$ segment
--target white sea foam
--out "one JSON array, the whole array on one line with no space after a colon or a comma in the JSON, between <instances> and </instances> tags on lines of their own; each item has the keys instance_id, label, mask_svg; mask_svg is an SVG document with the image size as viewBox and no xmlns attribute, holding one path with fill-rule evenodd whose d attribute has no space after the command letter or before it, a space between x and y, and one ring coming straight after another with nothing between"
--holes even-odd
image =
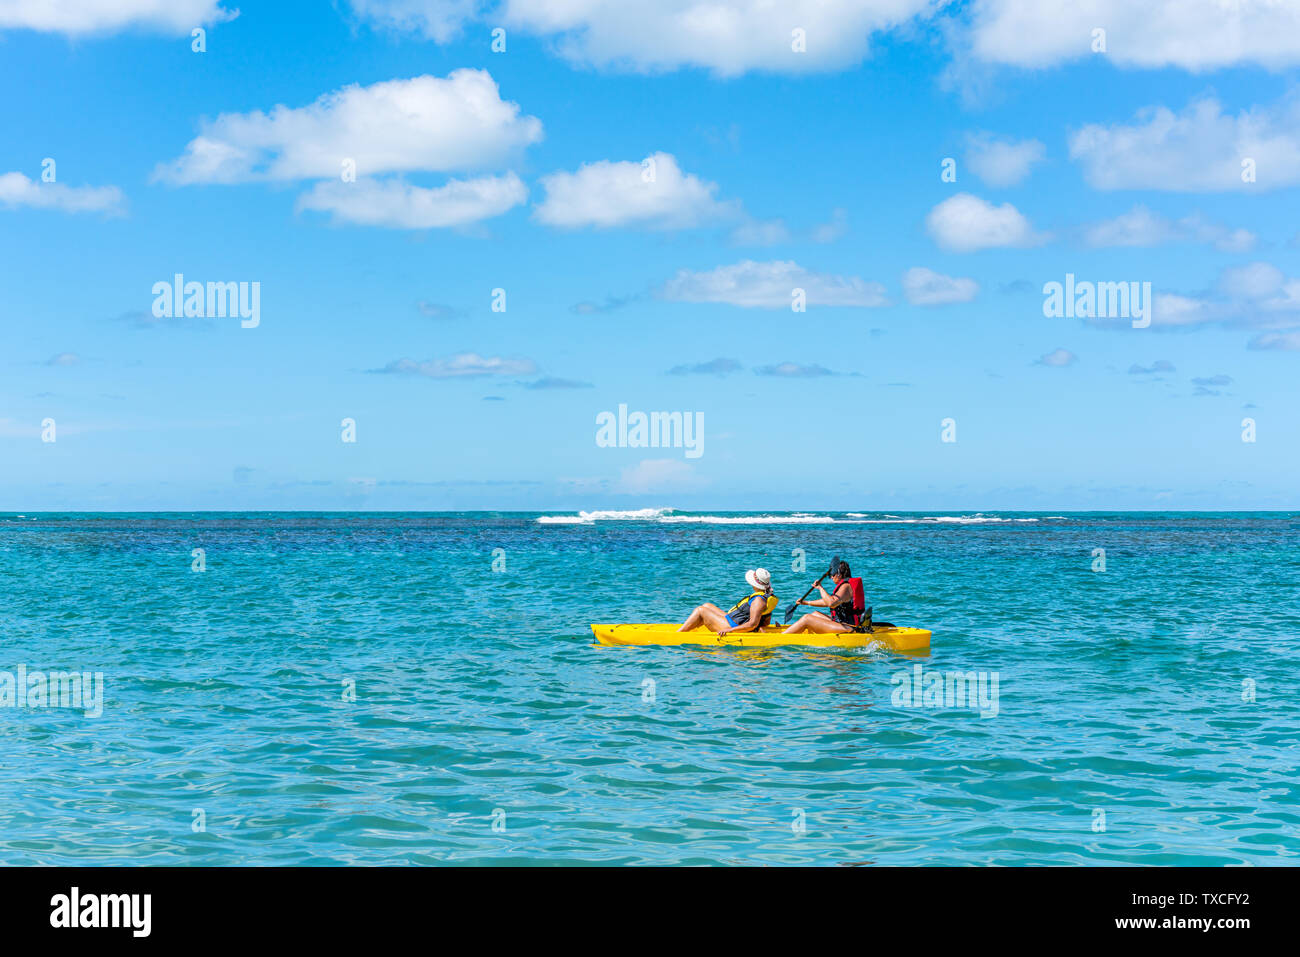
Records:
<instances>
[{"instance_id":1,"label":"white sea foam","mask_svg":"<svg viewBox=\"0 0 1300 957\"><path fill-rule=\"evenodd\" d=\"M1032 522L1036 522L1037 518L1006 518L991 516L977 515L971 516L941 516L933 517L933 521L941 523L973 524L982 523Z\"/></svg>"},{"instance_id":2,"label":"white sea foam","mask_svg":"<svg viewBox=\"0 0 1300 957\"><path fill-rule=\"evenodd\" d=\"M829 516L806 514L778 515L765 515L718 516L710 515L674 515L661 517L659 521L666 523L688 523L730 525L804 524L833 524L836 520Z\"/></svg>"},{"instance_id":3,"label":"white sea foam","mask_svg":"<svg viewBox=\"0 0 1300 957\"><path fill-rule=\"evenodd\" d=\"M538 517L537 522L544 524L591 524L597 521L652 521L661 519L674 510L663 508L647 508L636 510L609 510L581 511L576 516L560 515L544 515Z\"/></svg>"},{"instance_id":4,"label":"white sea foam","mask_svg":"<svg viewBox=\"0 0 1300 957\"><path fill-rule=\"evenodd\" d=\"M538 517L537 522L542 524L587 525L600 521L644 521L674 524L740 525L875 524L960 524L1027 523L1039 522L1039 518L989 516L978 513L972 515L904 517L888 514L879 518L868 517L870 513L850 512L841 520L828 515L803 512L787 514L704 515L676 514L672 508L647 508L635 510L607 510L581 511L576 515L545 515Z\"/></svg>"},{"instance_id":5,"label":"white sea foam","mask_svg":"<svg viewBox=\"0 0 1300 957\"><path fill-rule=\"evenodd\" d=\"M998 523L1031 523L1041 521L1036 517L1025 517L1011 518L976 514L961 516L923 516L907 518L890 515L880 518L860 518L851 524L975 524ZM847 513L851 515L860 515L863 513Z\"/></svg>"}]
</instances>

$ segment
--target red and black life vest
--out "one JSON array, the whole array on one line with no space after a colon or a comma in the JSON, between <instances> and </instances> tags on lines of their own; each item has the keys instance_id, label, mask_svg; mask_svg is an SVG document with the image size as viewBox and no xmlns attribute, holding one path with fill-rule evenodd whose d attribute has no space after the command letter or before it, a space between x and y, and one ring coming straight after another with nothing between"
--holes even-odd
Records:
<instances>
[{"instance_id":1,"label":"red and black life vest","mask_svg":"<svg viewBox=\"0 0 1300 957\"><path fill-rule=\"evenodd\" d=\"M866 609L864 591L861 577L856 577L843 580L836 587L836 592L841 584L849 583L852 593L852 601L838 604L831 610L835 620L848 625L857 626L861 624L862 615Z\"/></svg>"}]
</instances>

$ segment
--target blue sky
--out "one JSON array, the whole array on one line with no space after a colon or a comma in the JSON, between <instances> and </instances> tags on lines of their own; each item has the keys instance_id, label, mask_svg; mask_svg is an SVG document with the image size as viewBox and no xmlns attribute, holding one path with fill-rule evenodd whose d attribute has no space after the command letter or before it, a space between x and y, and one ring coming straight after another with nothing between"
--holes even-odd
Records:
<instances>
[{"instance_id":1,"label":"blue sky","mask_svg":"<svg viewBox=\"0 0 1300 957\"><path fill-rule=\"evenodd\" d=\"M775 14L748 0L668 0L641 11L606 1L274 3L122 0L110 15L91 3L0 2L0 54L7 83L0 154L4 375L0 395L0 509L605 509L616 508L942 509L1295 508L1300 459L1300 219L1300 3L1244 3L1231 23L1213 2L1096 2L1085 15L1056 0L932 4L921 0L790 0ZM1044 317L1043 286L1067 275L1098 282L1151 282L1152 324ZM179 273L191 281L260 283L260 321L153 317L154 285ZM598 446L596 416L618 408L703 414L704 451ZM357 442L341 441L342 419L355 419ZM956 442L940 441L945 418L956 420ZM804 289L806 312L791 311L792 289ZM1255 420L1256 441L1242 442L1243 418ZM56 442L41 441L44 419L55 420ZM190 49L201 24L207 50Z\"/></svg>"}]
</instances>

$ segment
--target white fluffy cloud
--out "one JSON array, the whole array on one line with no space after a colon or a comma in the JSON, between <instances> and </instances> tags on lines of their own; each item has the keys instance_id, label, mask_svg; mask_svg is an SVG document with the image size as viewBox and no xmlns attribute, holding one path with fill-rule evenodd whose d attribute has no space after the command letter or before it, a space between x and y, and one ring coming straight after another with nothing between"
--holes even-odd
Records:
<instances>
[{"instance_id":1,"label":"white fluffy cloud","mask_svg":"<svg viewBox=\"0 0 1300 957\"><path fill-rule=\"evenodd\" d=\"M1256 235L1242 228L1232 229L1207 222L1196 214L1172 221L1140 205L1115 218L1088 225L1082 230L1085 244L1094 247L1149 247L1165 243L1186 241L1206 243L1223 252L1237 253L1250 251L1257 243Z\"/></svg>"},{"instance_id":2,"label":"white fluffy cloud","mask_svg":"<svg viewBox=\"0 0 1300 957\"><path fill-rule=\"evenodd\" d=\"M903 273L902 282L905 296L911 304L928 306L968 302L974 299L978 292L979 286L974 279L949 277L924 267L914 267Z\"/></svg>"},{"instance_id":3,"label":"white fluffy cloud","mask_svg":"<svg viewBox=\"0 0 1300 957\"><path fill-rule=\"evenodd\" d=\"M1247 324L1266 327L1288 326L1300 323L1300 278L1290 277L1269 263L1259 262L1241 266L1224 269L1217 280L1215 291L1220 297L1226 299L1228 308Z\"/></svg>"},{"instance_id":4,"label":"white fluffy cloud","mask_svg":"<svg viewBox=\"0 0 1300 957\"><path fill-rule=\"evenodd\" d=\"M1224 113L1219 102L1212 98L1196 101L1179 114L1163 107L1140 111L1132 124L1109 126L1090 124L1069 136L1070 157L1081 164L1086 181L1096 189L1149 189L1171 191L1269 190L1300 183L1300 97L1294 97L1274 107L1256 107L1233 116ZM1255 182L1243 180L1243 162L1253 164Z\"/></svg>"},{"instance_id":5,"label":"white fluffy cloud","mask_svg":"<svg viewBox=\"0 0 1300 957\"><path fill-rule=\"evenodd\" d=\"M651 72L698 66L723 76L735 76L750 70L798 73L835 69L855 64L867 56L872 35L893 29L941 5L940 0L785 0L778 4L768 0L658 0L649 4L624 0L502 0L483 21L554 39L556 50L572 62L604 68ZM440 42L457 34L464 21L474 17L480 5L468 0L351 0L356 13L382 26L408 29ZM805 52L795 52L792 31L804 30Z\"/></svg>"},{"instance_id":6,"label":"white fluffy cloud","mask_svg":"<svg viewBox=\"0 0 1300 957\"><path fill-rule=\"evenodd\" d=\"M1035 139L1020 141L998 138L988 133L977 133L967 137L966 165L987 185L995 187L1007 187L1020 182L1026 178L1035 164L1041 162L1045 156L1045 147L1043 143Z\"/></svg>"},{"instance_id":7,"label":"white fluffy cloud","mask_svg":"<svg viewBox=\"0 0 1300 957\"><path fill-rule=\"evenodd\" d=\"M1214 322L1224 321L1228 316L1226 305L1204 298L1173 293L1159 293L1154 296L1152 308L1152 327L1192 327ZM1099 321L1094 325L1119 328L1129 323L1110 323Z\"/></svg>"},{"instance_id":8,"label":"white fluffy cloud","mask_svg":"<svg viewBox=\"0 0 1300 957\"><path fill-rule=\"evenodd\" d=\"M1078 360L1077 356L1068 350L1062 348L1058 348L1043 355L1034 363L1050 367L1064 367L1075 364Z\"/></svg>"},{"instance_id":9,"label":"white fluffy cloud","mask_svg":"<svg viewBox=\"0 0 1300 957\"><path fill-rule=\"evenodd\" d=\"M586 164L575 172L556 172L540 179L547 196L536 208L535 217L547 225L571 228L588 226L609 227L638 225L659 228L683 228L739 212L738 204L718 202L715 198L718 186L683 172L671 154L658 152L641 161L602 161Z\"/></svg>"},{"instance_id":10,"label":"white fluffy cloud","mask_svg":"<svg viewBox=\"0 0 1300 957\"><path fill-rule=\"evenodd\" d=\"M1256 301L1272 299L1285 292L1287 288L1287 278L1281 270L1269 263L1263 262L1255 262L1247 265L1225 269L1221 274L1216 284L1219 291L1232 298Z\"/></svg>"},{"instance_id":11,"label":"white fluffy cloud","mask_svg":"<svg viewBox=\"0 0 1300 957\"><path fill-rule=\"evenodd\" d=\"M99 212L111 214L122 212L123 197L119 188L114 186L98 187L72 187L58 183L39 183L18 172L0 173L0 206L7 208L24 207L59 210L65 212Z\"/></svg>"},{"instance_id":12,"label":"white fluffy cloud","mask_svg":"<svg viewBox=\"0 0 1300 957\"><path fill-rule=\"evenodd\" d=\"M1040 244L1046 238L1035 232L1028 220L1010 203L996 206L971 194L960 193L936 205L927 216L926 224L929 234L943 248L958 252L968 252L997 247L1026 247Z\"/></svg>"},{"instance_id":13,"label":"white fluffy cloud","mask_svg":"<svg viewBox=\"0 0 1300 957\"><path fill-rule=\"evenodd\" d=\"M1288 0L1088 0L976 0L972 8L969 41L972 54L979 60L1022 67L1043 67L1081 58L1101 56L1124 67L1155 68L1172 66L1196 72L1236 65L1261 65L1275 70L1300 64L1300 5ZM1093 53L1093 29L1105 29L1106 53Z\"/></svg>"},{"instance_id":14,"label":"white fluffy cloud","mask_svg":"<svg viewBox=\"0 0 1300 957\"><path fill-rule=\"evenodd\" d=\"M323 181L298 198L297 209L330 213L336 222L408 229L444 228L464 225L499 215L524 202L528 193L526 185L511 171L498 177L484 177L463 181L454 179L442 186L434 188L417 187L400 180L359 180L354 183Z\"/></svg>"},{"instance_id":15,"label":"white fluffy cloud","mask_svg":"<svg viewBox=\"0 0 1300 957\"><path fill-rule=\"evenodd\" d=\"M1287 333L1264 333L1257 336L1248 343L1248 349L1258 350L1300 351L1300 332L1291 332Z\"/></svg>"},{"instance_id":16,"label":"white fluffy cloud","mask_svg":"<svg viewBox=\"0 0 1300 957\"><path fill-rule=\"evenodd\" d=\"M475 0L349 0L350 7L359 18L383 29L411 33L439 43L446 43L460 35L465 22L473 18L484 4Z\"/></svg>"},{"instance_id":17,"label":"white fluffy cloud","mask_svg":"<svg viewBox=\"0 0 1300 957\"><path fill-rule=\"evenodd\" d=\"M1179 67L1193 72L1248 64L1280 69L1300 64L1300 8L1290 0L1022 0L974 0L965 7L946 0L683 0L636 3L618 0L348 0L358 17L381 28L408 32L442 43L458 37L471 20L485 28L499 26L547 38L551 47L571 62L602 68L648 72L697 66L727 77L754 70L793 74L847 68L868 57L872 38L901 28L910 29L945 8L955 13L939 21L957 45L961 59L1036 69L1098 55L1127 68ZM1106 53L1093 53L1093 29L1106 30ZM805 31L806 52L794 52L792 30ZM136 0L142 6L162 6L165 0ZM42 0L26 0L22 6L37 7Z\"/></svg>"},{"instance_id":18,"label":"white fluffy cloud","mask_svg":"<svg viewBox=\"0 0 1300 957\"><path fill-rule=\"evenodd\" d=\"M833 371L818 364L800 364L787 361L758 368L755 374L772 377L793 378L817 378L836 375Z\"/></svg>"},{"instance_id":19,"label":"white fluffy cloud","mask_svg":"<svg viewBox=\"0 0 1300 957\"><path fill-rule=\"evenodd\" d=\"M772 246L801 240L819 244L835 243L848 232L848 213L842 208L835 208L828 221L814 225L806 232L795 233L790 230L783 219L760 220L747 218L730 233L730 242L737 246Z\"/></svg>"},{"instance_id":20,"label":"white fluffy cloud","mask_svg":"<svg viewBox=\"0 0 1300 957\"><path fill-rule=\"evenodd\" d=\"M747 260L705 272L681 271L662 288L662 298L674 301L724 303L746 307L791 309L793 290L803 288L808 306L844 306L873 307L887 304L884 287L876 282L869 282L859 278L813 273L791 261L756 262Z\"/></svg>"},{"instance_id":21,"label":"white fluffy cloud","mask_svg":"<svg viewBox=\"0 0 1300 957\"><path fill-rule=\"evenodd\" d=\"M21 29L77 35L140 27L176 34L188 34L196 25L208 25L230 20L238 15L238 10L223 9L220 0L0 0L0 30Z\"/></svg>"},{"instance_id":22,"label":"white fluffy cloud","mask_svg":"<svg viewBox=\"0 0 1300 957\"><path fill-rule=\"evenodd\" d=\"M1217 324L1232 328L1252 329L1261 332L1250 344L1250 348L1284 348L1291 335L1300 334L1300 278L1287 276L1282 270L1265 261L1223 269L1211 288L1191 294L1164 292L1155 294L1152 310L1152 328L1192 330ZM1090 324L1103 328L1129 329L1130 321L1090 320Z\"/></svg>"},{"instance_id":23,"label":"white fluffy cloud","mask_svg":"<svg viewBox=\"0 0 1300 957\"><path fill-rule=\"evenodd\" d=\"M842 208L837 208L832 211L831 219L825 223L819 224L814 227L809 238L814 242L823 244L835 242L846 234L848 230L848 219L847 212Z\"/></svg>"},{"instance_id":24,"label":"white fluffy cloud","mask_svg":"<svg viewBox=\"0 0 1300 957\"><path fill-rule=\"evenodd\" d=\"M475 353L461 353L445 359L435 359L420 361L405 358L393 361L383 368L371 371L384 374L413 375L434 378L460 378L507 375L527 375L536 372L536 364L530 359L509 359L498 357L485 357Z\"/></svg>"},{"instance_id":25,"label":"white fluffy cloud","mask_svg":"<svg viewBox=\"0 0 1300 957\"><path fill-rule=\"evenodd\" d=\"M497 84L485 70L459 69L442 79L429 75L377 83L367 87L352 85L319 97L313 104L298 108L276 106L268 113L225 114L203 124L201 134L188 144L182 156L155 169L155 178L174 184L339 178L344 160L355 160L357 176L365 177L388 172L473 170L492 167L542 137L542 123L534 117L521 115L518 104L501 100Z\"/></svg>"}]
</instances>

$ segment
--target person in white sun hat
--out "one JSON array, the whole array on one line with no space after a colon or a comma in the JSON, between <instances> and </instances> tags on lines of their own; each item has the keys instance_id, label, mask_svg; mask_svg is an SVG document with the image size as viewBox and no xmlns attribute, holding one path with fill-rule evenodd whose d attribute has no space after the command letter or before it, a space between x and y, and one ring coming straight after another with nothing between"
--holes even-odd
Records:
<instances>
[{"instance_id":1,"label":"person in white sun hat","mask_svg":"<svg viewBox=\"0 0 1300 957\"><path fill-rule=\"evenodd\" d=\"M762 567L745 572L745 579L752 590L725 612L711 602L697 606L678 631L691 631L703 625L721 636L734 632L740 633L752 631L768 624L779 600L773 593L769 572Z\"/></svg>"}]
</instances>

